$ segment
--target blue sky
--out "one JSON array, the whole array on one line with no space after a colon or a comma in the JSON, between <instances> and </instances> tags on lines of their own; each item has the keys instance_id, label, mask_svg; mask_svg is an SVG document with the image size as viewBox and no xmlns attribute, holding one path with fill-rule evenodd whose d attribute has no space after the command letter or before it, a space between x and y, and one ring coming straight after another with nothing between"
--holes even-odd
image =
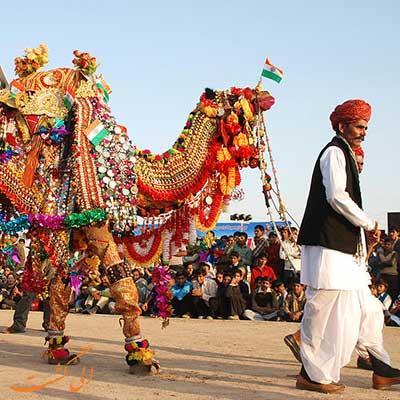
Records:
<instances>
[{"instance_id":1,"label":"blue sky","mask_svg":"<svg viewBox=\"0 0 400 400\"><path fill-rule=\"evenodd\" d=\"M154 1L147 5L137 1L44 1L39 2L22 1L2 3L2 47L0 62L10 79L13 75L13 58L23 53L23 49L46 42L50 50L49 67L70 66L74 49L89 51L101 62L100 70L112 88L110 104L119 122L127 126L132 139L139 147L162 151L171 145L179 133L188 113L193 109L204 87L219 89L256 84L266 55L286 72L281 85L265 80L264 85L276 98L277 104L265 115L282 191L287 208L300 221L307 196L311 172L318 152L333 134L329 124L329 115L335 105L351 98L364 98L373 106L373 114L365 147L366 164L362 179L365 209L371 217L386 225L386 211L400 211L400 193L398 183L399 128L396 121L400 108L400 41L400 2L394 0L378 1L363 0L326 2L316 1L282 1L278 3L263 1ZM257 169L243 173L246 198L242 202L232 203L231 212L251 212L256 219L266 218Z\"/></svg>"}]
</instances>

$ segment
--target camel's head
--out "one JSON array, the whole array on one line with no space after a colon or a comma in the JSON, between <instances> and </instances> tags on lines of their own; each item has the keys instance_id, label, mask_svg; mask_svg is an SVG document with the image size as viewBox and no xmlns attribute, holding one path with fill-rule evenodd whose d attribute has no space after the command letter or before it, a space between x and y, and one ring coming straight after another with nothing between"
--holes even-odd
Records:
<instances>
[{"instance_id":1,"label":"camel's head","mask_svg":"<svg viewBox=\"0 0 400 400\"><path fill-rule=\"evenodd\" d=\"M234 87L227 91L215 91L207 88L200 98L199 109L210 118L214 118L218 120L218 140L224 147L228 148L231 154L238 162L241 167L245 167L249 166L255 169L259 164L259 150L258 146L264 146L265 144L257 138L253 131L256 121L262 112L270 109L275 101L268 91L262 91L258 85L255 89L247 88L238 88Z\"/></svg>"}]
</instances>

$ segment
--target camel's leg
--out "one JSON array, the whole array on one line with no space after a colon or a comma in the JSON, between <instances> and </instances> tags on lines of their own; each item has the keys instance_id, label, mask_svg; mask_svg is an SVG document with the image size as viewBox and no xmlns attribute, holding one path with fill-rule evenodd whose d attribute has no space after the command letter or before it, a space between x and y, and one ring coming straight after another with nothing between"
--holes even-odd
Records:
<instances>
[{"instance_id":1,"label":"camel's leg","mask_svg":"<svg viewBox=\"0 0 400 400\"><path fill-rule=\"evenodd\" d=\"M119 256L116 245L110 232L107 225L105 223L99 226L85 228L85 232L90 250L100 258L103 266L106 268L106 272L110 282L110 289L112 297L115 301L116 305L116 311L122 315L123 325L123 333L125 337L125 349L127 352L126 360L130 368L130 373L150 373L152 366L159 370L159 364L153 358L153 351L149 349L149 344L147 340L141 336L139 318L141 311L138 305L138 296L136 287L132 278L130 269Z\"/></svg>"},{"instance_id":2,"label":"camel's leg","mask_svg":"<svg viewBox=\"0 0 400 400\"><path fill-rule=\"evenodd\" d=\"M79 360L77 356L69 353L69 351L65 347L69 340L69 336L64 336L65 322L68 312L68 304L71 292L71 288L58 274L52 281L49 289L50 315L50 319L48 331L48 335L45 340L49 342L49 347L47 352L48 358L48 362L51 364L76 364Z\"/></svg>"}]
</instances>

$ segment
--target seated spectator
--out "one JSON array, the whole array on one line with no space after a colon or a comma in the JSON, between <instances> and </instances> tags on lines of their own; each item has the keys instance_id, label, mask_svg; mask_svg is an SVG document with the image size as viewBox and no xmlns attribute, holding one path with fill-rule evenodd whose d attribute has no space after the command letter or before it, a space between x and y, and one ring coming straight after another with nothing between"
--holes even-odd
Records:
<instances>
[{"instance_id":1,"label":"seated spectator","mask_svg":"<svg viewBox=\"0 0 400 400\"><path fill-rule=\"evenodd\" d=\"M243 297L239 286L240 278L240 273L234 273L230 283L227 287L225 293L225 297L227 301L226 306L227 304L228 319L236 320L241 318L246 306L246 302Z\"/></svg>"},{"instance_id":2,"label":"seated spectator","mask_svg":"<svg viewBox=\"0 0 400 400\"><path fill-rule=\"evenodd\" d=\"M189 318L192 311L192 297L191 293L193 288L192 283L188 281L186 275L184 271L178 271L175 277L176 283L171 287L172 298L171 303L174 310L174 316L185 318Z\"/></svg>"},{"instance_id":3,"label":"seated spectator","mask_svg":"<svg viewBox=\"0 0 400 400\"><path fill-rule=\"evenodd\" d=\"M304 290L304 287L297 279L293 285L293 291L287 295L284 305L283 309L285 316L285 320L292 322L300 322L303 316L304 308L306 302L306 298Z\"/></svg>"},{"instance_id":4,"label":"seated spectator","mask_svg":"<svg viewBox=\"0 0 400 400\"><path fill-rule=\"evenodd\" d=\"M271 289L271 279L266 277L260 276L256 278L256 283L259 287L252 292L251 299L251 304L250 309L246 309L243 314L244 318L257 321L268 321L275 320L278 315L278 303L276 295Z\"/></svg>"},{"instance_id":5,"label":"seated spectator","mask_svg":"<svg viewBox=\"0 0 400 400\"><path fill-rule=\"evenodd\" d=\"M138 304L142 311L142 315L147 315L149 309L148 305L151 297L151 293L153 285L148 283L146 279L143 278L143 273L137 268L132 271L132 276L138 291Z\"/></svg>"},{"instance_id":6,"label":"seated spectator","mask_svg":"<svg viewBox=\"0 0 400 400\"><path fill-rule=\"evenodd\" d=\"M218 287L216 296L216 300L211 302L212 306L212 310L217 317L219 319L223 318L227 318L229 314L228 307L228 301L225 295L226 291L229 286L232 279L232 275L228 272L224 272L222 278L221 282L221 273L217 273L216 279Z\"/></svg>"},{"instance_id":7,"label":"seated spectator","mask_svg":"<svg viewBox=\"0 0 400 400\"><path fill-rule=\"evenodd\" d=\"M285 286L283 282L278 280L277 280L272 283L272 287L276 295L278 306L278 318L280 319L284 319L285 315L284 310L284 304L288 294Z\"/></svg>"},{"instance_id":8,"label":"seated spectator","mask_svg":"<svg viewBox=\"0 0 400 400\"><path fill-rule=\"evenodd\" d=\"M200 272L201 270L203 274L205 274L206 279L207 278L214 279L215 277L215 271L211 263L206 261L202 261L204 262L200 262L199 266Z\"/></svg>"},{"instance_id":9,"label":"seated spectator","mask_svg":"<svg viewBox=\"0 0 400 400\"><path fill-rule=\"evenodd\" d=\"M255 279L260 282L260 287L256 290L253 291L251 298L251 309L246 309L243 314L244 318L252 320L264 321L273 320L277 318L278 314L278 302L276 294L271 290L271 279L268 277L262 277L260 276Z\"/></svg>"},{"instance_id":10,"label":"seated spectator","mask_svg":"<svg viewBox=\"0 0 400 400\"><path fill-rule=\"evenodd\" d=\"M247 246L247 241L248 237L247 233L243 232L240 232L237 236L237 240L235 246L234 244L233 251L234 251L239 254L243 265L247 266L251 266L252 264L252 253L251 249Z\"/></svg>"},{"instance_id":11,"label":"seated spectator","mask_svg":"<svg viewBox=\"0 0 400 400\"><path fill-rule=\"evenodd\" d=\"M397 268L398 260L398 254L393 249L393 240L388 237L383 240L382 250L377 253L378 259L375 265L379 272L379 276L386 282L388 283L388 292L392 299L397 298L398 292L398 272Z\"/></svg>"},{"instance_id":12,"label":"seated spectator","mask_svg":"<svg viewBox=\"0 0 400 400\"><path fill-rule=\"evenodd\" d=\"M190 263L186 265L185 268L186 275L188 280L191 281L194 276L193 277L194 271L194 269L193 264Z\"/></svg>"},{"instance_id":13,"label":"seated spectator","mask_svg":"<svg viewBox=\"0 0 400 400\"><path fill-rule=\"evenodd\" d=\"M212 319L217 318L219 315L218 310L219 312L219 300L217 296L219 287L223 281L223 274L218 272L215 279L205 277L204 283L202 287L202 297L207 307L208 313L206 319ZM203 270L203 275L205 272Z\"/></svg>"},{"instance_id":14,"label":"seated spectator","mask_svg":"<svg viewBox=\"0 0 400 400\"><path fill-rule=\"evenodd\" d=\"M254 286L254 282L257 277L269 277L273 282L277 279L276 275L272 267L267 264L268 260L267 256L265 253L261 253L257 258L255 267L253 268L251 272L251 276L250 285L253 290Z\"/></svg>"},{"instance_id":15,"label":"seated spectator","mask_svg":"<svg viewBox=\"0 0 400 400\"><path fill-rule=\"evenodd\" d=\"M91 286L88 288L89 294L84 304L85 308L82 312L84 314L94 314L98 312L103 312L106 307L110 301L111 295L109 287L109 283L108 279L106 275L101 275L101 283L95 287Z\"/></svg>"},{"instance_id":16,"label":"seated spectator","mask_svg":"<svg viewBox=\"0 0 400 400\"><path fill-rule=\"evenodd\" d=\"M378 299L383 305L384 311L388 311L391 307L392 301L391 297L388 292L388 284L385 280L381 279L379 279L376 284L377 293L378 295Z\"/></svg>"},{"instance_id":17,"label":"seated spectator","mask_svg":"<svg viewBox=\"0 0 400 400\"><path fill-rule=\"evenodd\" d=\"M203 292L205 284L206 278L206 271L198 270L195 274L195 278L192 282L193 287L192 292L193 309L194 315L199 319L204 319L210 314L210 310L203 297Z\"/></svg>"},{"instance_id":18,"label":"seated spectator","mask_svg":"<svg viewBox=\"0 0 400 400\"><path fill-rule=\"evenodd\" d=\"M74 313L79 313L83 311L85 302L89 295L88 287L89 279L88 277L84 277L82 280L79 293L75 299L73 304L72 307L69 312Z\"/></svg>"},{"instance_id":19,"label":"seated spectator","mask_svg":"<svg viewBox=\"0 0 400 400\"><path fill-rule=\"evenodd\" d=\"M2 295L3 299L1 303L1 309L15 309L16 304L22 296L22 292L17 285L17 282L14 274L10 273L7 277L7 282L6 286L2 291Z\"/></svg>"},{"instance_id":20,"label":"seated spectator","mask_svg":"<svg viewBox=\"0 0 400 400\"><path fill-rule=\"evenodd\" d=\"M387 325L394 326L400 326L400 294L395 301L393 303L389 311L389 318L385 321L387 321Z\"/></svg>"},{"instance_id":21,"label":"seated spectator","mask_svg":"<svg viewBox=\"0 0 400 400\"><path fill-rule=\"evenodd\" d=\"M240 267L239 269L235 270L233 274L235 275L238 280L238 285L243 298L246 303L246 307L250 307L250 302L251 300L250 295L250 291L251 291L249 282L245 279L246 275L246 268L244 267Z\"/></svg>"}]
</instances>

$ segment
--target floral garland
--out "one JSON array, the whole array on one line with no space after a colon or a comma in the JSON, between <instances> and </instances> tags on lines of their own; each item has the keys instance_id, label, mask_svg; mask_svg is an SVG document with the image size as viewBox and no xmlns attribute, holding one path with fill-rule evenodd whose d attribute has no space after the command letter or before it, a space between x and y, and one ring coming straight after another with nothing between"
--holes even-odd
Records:
<instances>
[{"instance_id":1,"label":"floral garland","mask_svg":"<svg viewBox=\"0 0 400 400\"><path fill-rule=\"evenodd\" d=\"M204 206L200 205L198 206L196 214L196 227L200 230L205 231L214 229L218 221L220 215L222 211L223 196L220 192L215 194L213 198L213 202L210 208L207 216L205 211Z\"/></svg>"},{"instance_id":2,"label":"floral garland","mask_svg":"<svg viewBox=\"0 0 400 400\"><path fill-rule=\"evenodd\" d=\"M66 216L60 216L56 215L54 216L43 214L26 214L9 220L9 221L0 223L0 232L7 234L16 234L31 228L33 226L38 226L44 228L56 230L65 228L69 229L74 228L78 228L102 221L106 219L106 214L104 210L100 209L91 209L93 210L88 210L81 213L72 213Z\"/></svg>"},{"instance_id":3,"label":"floral garland","mask_svg":"<svg viewBox=\"0 0 400 400\"><path fill-rule=\"evenodd\" d=\"M163 319L162 328L168 326L169 321L172 311L171 300L172 296L169 288L169 284L171 277L168 271L162 266L158 266L153 270L152 277L152 281L156 295L155 297L157 312L157 316Z\"/></svg>"},{"instance_id":4,"label":"floral garland","mask_svg":"<svg viewBox=\"0 0 400 400\"><path fill-rule=\"evenodd\" d=\"M162 248L162 231L163 230L159 229L154 232L153 236L149 237L145 237L144 235L132 236L128 237L126 236L121 238L121 237L115 234L114 239L117 244L122 244L132 261L136 264L144 266L152 264L158 261ZM147 244L144 248L140 248L140 243L145 240Z\"/></svg>"}]
</instances>

